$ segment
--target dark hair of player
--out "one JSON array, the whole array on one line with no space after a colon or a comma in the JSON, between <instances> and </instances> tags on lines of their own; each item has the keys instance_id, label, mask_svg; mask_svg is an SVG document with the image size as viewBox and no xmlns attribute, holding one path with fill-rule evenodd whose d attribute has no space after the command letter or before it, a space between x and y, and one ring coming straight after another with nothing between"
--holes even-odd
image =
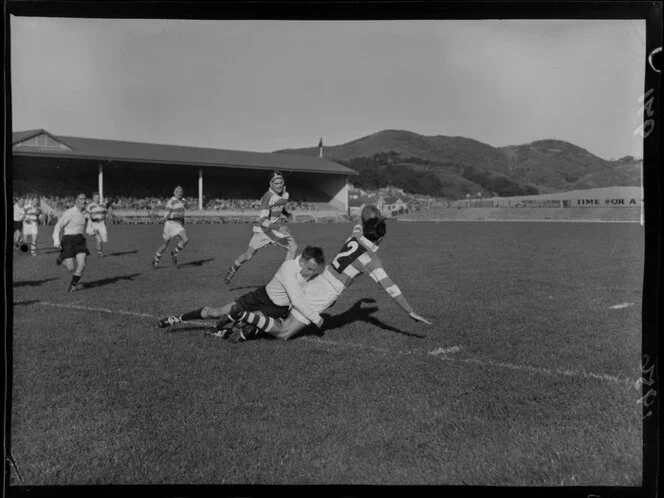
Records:
<instances>
[{"instance_id":1,"label":"dark hair of player","mask_svg":"<svg viewBox=\"0 0 664 498\"><path fill-rule=\"evenodd\" d=\"M313 259L317 264L321 265L325 263L324 253L322 248L318 247L310 246L306 246L303 251L301 256L302 260L307 261Z\"/></svg>"},{"instance_id":2,"label":"dark hair of player","mask_svg":"<svg viewBox=\"0 0 664 498\"><path fill-rule=\"evenodd\" d=\"M382 218L381 212L376 206L372 205L367 205L362 208L361 214L361 222L364 224L368 220L374 218Z\"/></svg>"},{"instance_id":3,"label":"dark hair of player","mask_svg":"<svg viewBox=\"0 0 664 498\"><path fill-rule=\"evenodd\" d=\"M366 238L372 242L375 242L385 236L386 232L386 224L384 219L380 218L369 218L363 225L363 234Z\"/></svg>"}]
</instances>

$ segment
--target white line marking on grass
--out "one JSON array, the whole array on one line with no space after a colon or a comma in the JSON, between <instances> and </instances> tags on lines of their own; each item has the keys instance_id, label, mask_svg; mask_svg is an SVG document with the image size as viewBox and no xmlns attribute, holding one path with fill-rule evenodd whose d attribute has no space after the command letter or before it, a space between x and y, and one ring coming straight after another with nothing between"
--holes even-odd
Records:
<instances>
[{"instance_id":1,"label":"white line marking on grass","mask_svg":"<svg viewBox=\"0 0 664 498\"><path fill-rule=\"evenodd\" d=\"M520 371L524 371L551 376L562 376L588 378L609 381L618 384L632 384L634 380L627 378L622 378L611 375L565 369L552 369L494 361L495 360L484 360L472 358L459 359L453 358L443 355L439 359L450 361L454 361L477 364L481 366L488 366Z\"/></svg>"},{"instance_id":2,"label":"white line marking on grass","mask_svg":"<svg viewBox=\"0 0 664 498\"><path fill-rule=\"evenodd\" d=\"M385 353L394 353L391 350L370 345L361 344L357 343L349 343L333 341L316 338L305 337L301 339L311 342L326 344L335 346L348 347L354 347L364 349L369 349L380 352Z\"/></svg>"},{"instance_id":3,"label":"white line marking on grass","mask_svg":"<svg viewBox=\"0 0 664 498\"><path fill-rule=\"evenodd\" d=\"M452 353L455 353L461 350L461 346L453 346L449 347L446 347L448 348L442 347L428 352L428 354L436 356L437 355Z\"/></svg>"},{"instance_id":4,"label":"white line marking on grass","mask_svg":"<svg viewBox=\"0 0 664 498\"><path fill-rule=\"evenodd\" d=\"M550 376L560 376L590 378L608 381L618 384L626 384L631 385L634 380L627 378L622 379L616 376L591 372L587 372L565 369L552 369L494 361L494 360L485 360L474 358L452 358L446 354L460 351L460 346L446 347L442 347L427 353L430 355L435 356L441 360L475 364L487 367L494 367L519 371L525 371ZM302 339L316 343L328 344L333 346L350 347L354 347L364 349L369 349L401 355L416 353L418 351L393 351L357 343L352 343L324 340L305 337Z\"/></svg>"},{"instance_id":5,"label":"white line marking on grass","mask_svg":"<svg viewBox=\"0 0 664 498\"><path fill-rule=\"evenodd\" d=\"M106 308L99 308L69 304L61 304L42 301L34 304L40 304L46 306L50 306L62 308L72 309L76 309L84 311L91 311L107 313L114 314L120 314L139 317L144 318L149 318L154 319L159 318L153 315L128 311L120 310L113 310Z\"/></svg>"},{"instance_id":6,"label":"white line marking on grass","mask_svg":"<svg viewBox=\"0 0 664 498\"><path fill-rule=\"evenodd\" d=\"M623 304L618 304L610 307L610 309L622 309L630 307L634 305L634 303L621 303Z\"/></svg>"},{"instance_id":7,"label":"white line marking on grass","mask_svg":"<svg viewBox=\"0 0 664 498\"><path fill-rule=\"evenodd\" d=\"M427 353L445 361L449 361L476 364L481 366L503 368L518 371L525 371L550 376L560 376L589 378L608 381L618 384L633 384L632 379L605 374L564 369L553 369L501 362L488 359L466 358L453 358L447 355L461 350L460 346L438 348ZM421 352L416 350L406 351L395 351L385 348L357 343L326 340L318 338L305 337L301 339L309 342L349 348L351 347L398 355L416 354ZM144 318L157 319L154 315L121 310L113 310L106 308L100 308L67 304L60 304L41 301L35 304L55 307L113 314L119 314Z\"/></svg>"}]
</instances>

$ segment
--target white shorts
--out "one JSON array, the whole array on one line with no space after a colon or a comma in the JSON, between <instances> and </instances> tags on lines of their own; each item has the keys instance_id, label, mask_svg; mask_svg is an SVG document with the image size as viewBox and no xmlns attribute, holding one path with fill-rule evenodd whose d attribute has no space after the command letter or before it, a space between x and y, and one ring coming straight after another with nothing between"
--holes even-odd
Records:
<instances>
[{"instance_id":1,"label":"white shorts","mask_svg":"<svg viewBox=\"0 0 664 498\"><path fill-rule=\"evenodd\" d=\"M97 233L101 236L102 242L106 243L108 242L107 231L106 227L105 222L101 221L102 222L90 222L89 227L91 232L90 235Z\"/></svg>"},{"instance_id":2,"label":"white shorts","mask_svg":"<svg viewBox=\"0 0 664 498\"><path fill-rule=\"evenodd\" d=\"M22 231L24 236L31 235L38 235L38 225L37 223L29 224L23 223Z\"/></svg>"},{"instance_id":3,"label":"white shorts","mask_svg":"<svg viewBox=\"0 0 664 498\"><path fill-rule=\"evenodd\" d=\"M249 243L249 247L256 250L260 249L268 245L273 244L286 248L290 248L294 246L295 242L292 236L285 227L278 230L273 230L269 231L269 234L260 229L255 229Z\"/></svg>"},{"instance_id":4,"label":"white shorts","mask_svg":"<svg viewBox=\"0 0 664 498\"><path fill-rule=\"evenodd\" d=\"M313 310L319 314L332 306L339 297L341 293L335 289L329 281L321 275L320 275L305 284L304 289L304 295L306 300ZM296 309L292 307L291 314L300 322L307 325L312 323Z\"/></svg>"},{"instance_id":5,"label":"white shorts","mask_svg":"<svg viewBox=\"0 0 664 498\"><path fill-rule=\"evenodd\" d=\"M163 235L163 239L168 240L182 233L187 234L183 225L175 221L168 220L164 222Z\"/></svg>"}]
</instances>

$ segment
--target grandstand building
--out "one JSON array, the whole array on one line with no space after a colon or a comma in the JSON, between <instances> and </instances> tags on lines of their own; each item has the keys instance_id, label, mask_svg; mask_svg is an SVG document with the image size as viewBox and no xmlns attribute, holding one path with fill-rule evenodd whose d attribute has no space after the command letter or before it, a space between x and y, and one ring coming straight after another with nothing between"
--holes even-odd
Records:
<instances>
[{"instance_id":1,"label":"grandstand building","mask_svg":"<svg viewBox=\"0 0 664 498\"><path fill-rule=\"evenodd\" d=\"M98 190L101 197L122 196L146 196L169 197L175 184L183 185L187 198L198 197L198 210L204 210L204 199L259 199L267 188L269 173L274 170L283 171L292 200L320 205L325 209L348 212L348 178L359 173L349 168L325 158L276 153L265 153L86 138L67 136L57 136L43 129L14 132L12 136L12 181L15 192L47 192L52 195L74 195L82 190L88 194Z\"/></svg>"}]
</instances>

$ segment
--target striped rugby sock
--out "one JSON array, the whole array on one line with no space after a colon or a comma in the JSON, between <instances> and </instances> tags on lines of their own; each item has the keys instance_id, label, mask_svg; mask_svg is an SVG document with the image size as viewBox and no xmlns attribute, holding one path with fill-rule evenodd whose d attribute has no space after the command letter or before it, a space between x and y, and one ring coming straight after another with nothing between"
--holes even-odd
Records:
<instances>
[{"instance_id":1,"label":"striped rugby sock","mask_svg":"<svg viewBox=\"0 0 664 498\"><path fill-rule=\"evenodd\" d=\"M240 321L254 325L258 328L266 332L270 332L274 328L275 324L275 320L273 318L267 317L260 313L246 312L245 310L240 317Z\"/></svg>"}]
</instances>

